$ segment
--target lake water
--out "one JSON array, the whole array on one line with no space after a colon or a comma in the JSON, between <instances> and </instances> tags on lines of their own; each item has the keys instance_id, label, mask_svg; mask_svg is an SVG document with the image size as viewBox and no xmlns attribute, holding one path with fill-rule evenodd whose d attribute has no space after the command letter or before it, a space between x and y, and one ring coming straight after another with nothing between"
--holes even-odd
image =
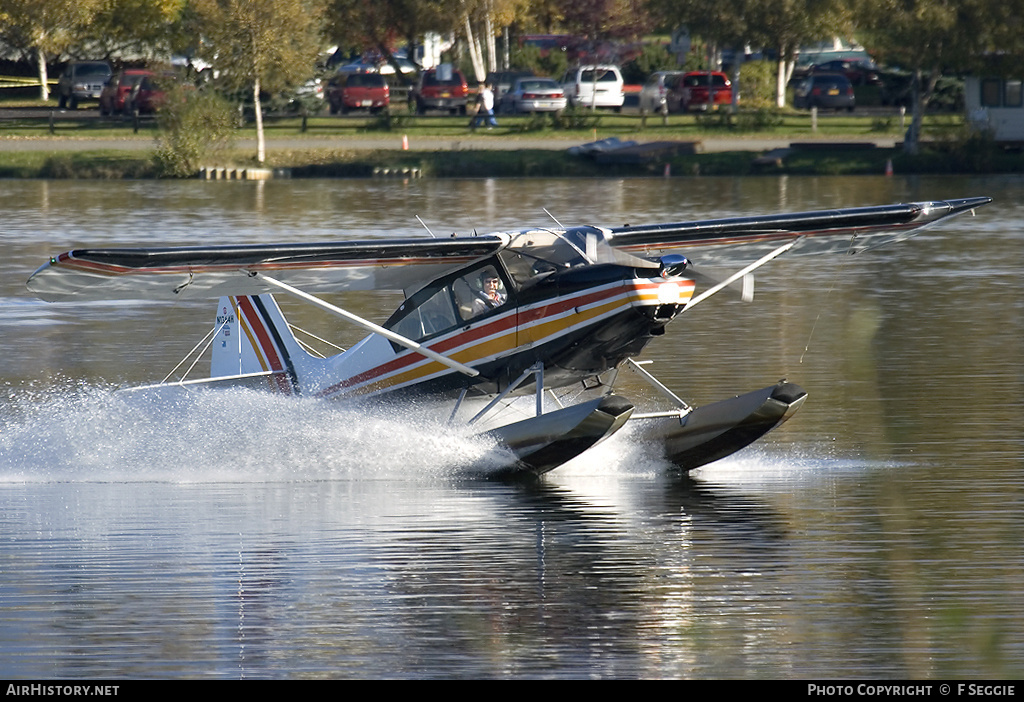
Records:
<instances>
[{"instance_id":1,"label":"lake water","mask_svg":"<svg viewBox=\"0 0 1024 702\"><path fill-rule=\"evenodd\" d=\"M0 678L600 677L747 678L999 678L1024 676L1024 452L1024 180L1017 178L699 178L584 180L113 182L0 181ZM855 257L782 259L761 270L753 304L720 296L678 319L648 350L653 372L690 402L704 404L787 378L807 388L810 398L790 422L750 449L686 476L675 473L625 432L530 487L487 482L487 447L462 432L444 432L428 407L369 412L247 392L152 402L110 388L162 379L214 323L212 302L45 304L28 295L23 282L49 256L75 247L260 242L427 235L417 215L438 235L545 225L545 207L563 223L615 225L946 198L991 195L995 203L893 247ZM339 295L342 304L379 322L398 301L394 294ZM362 333L295 309L302 325L352 343ZM650 390L627 384L624 394L647 402Z\"/></svg>"}]
</instances>

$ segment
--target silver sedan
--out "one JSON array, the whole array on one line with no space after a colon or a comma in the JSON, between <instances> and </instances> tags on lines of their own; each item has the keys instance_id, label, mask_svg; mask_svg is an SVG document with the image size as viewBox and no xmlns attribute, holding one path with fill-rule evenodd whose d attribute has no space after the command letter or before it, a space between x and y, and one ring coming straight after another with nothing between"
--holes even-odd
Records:
<instances>
[{"instance_id":1,"label":"silver sedan","mask_svg":"<svg viewBox=\"0 0 1024 702\"><path fill-rule=\"evenodd\" d=\"M566 108L566 98L562 87L552 79L529 77L517 79L508 92L502 96L500 108L504 112L529 113L540 112L560 112Z\"/></svg>"}]
</instances>

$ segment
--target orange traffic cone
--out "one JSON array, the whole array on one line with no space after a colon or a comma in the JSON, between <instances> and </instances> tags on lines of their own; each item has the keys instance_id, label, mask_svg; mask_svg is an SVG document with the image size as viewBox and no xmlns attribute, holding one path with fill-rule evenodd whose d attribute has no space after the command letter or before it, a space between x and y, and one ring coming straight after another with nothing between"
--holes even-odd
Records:
<instances>
[{"instance_id":1,"label":"orange traffic cone","mask_svg":"<svg viewBox=\"0 0 1024 702\"><path fill-rule=\"evenodd\" d=\"M885 176L893 176L893 167L891 159L887 159L885 170Z\"/></svg>"},{"instance_id":2,"label":"orange traffic cone","mask_svg":"<svg viewBox=\"0 0 1024 702\"><path fill-rule=\"evenodd\" d=\"M402 150L408 150L409 148L409 143L407 135L403 135L402 142Z\"/></svg>"}]
</instances>

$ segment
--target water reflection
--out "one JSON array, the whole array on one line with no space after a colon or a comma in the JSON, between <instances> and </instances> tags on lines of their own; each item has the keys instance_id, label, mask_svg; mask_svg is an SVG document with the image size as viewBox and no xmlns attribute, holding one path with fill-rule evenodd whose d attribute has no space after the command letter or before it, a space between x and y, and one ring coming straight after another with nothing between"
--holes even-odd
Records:
<instances>
[{"instance_id":1,"label":"water reflection","mask_svg":"<svg viewBox=\"0 0 1024 702\"><path fill-rule=\"evenodd\" d=\"M0 402L0 532L6 536L0 578L0 677L1011 677L1024 671L1020 469L1024 452L1024 300L1015 290L1023 265L1021 178L876 178L553 180L549 181L300 181L251 183L5 182L0 332L5 397ZM547 208L563 223L618 224L872 204L990 194L997 203L895 248L848 259L780 261L760 275L754 304L722 299L676 321L648 353L660 378L700 404L790 377L811 392L806 407L762 445L690 476L678 475L624 434L532 487L480 482L481 446L399 416L352 415L276 398L240 395L228 403L131 401L96 388L161 378L213 323L209 304L43 304L27 296L23 280L50 255L76 246L326 240L338 237L427 236L415 214L440 235L548 224ZM344 305L379 320L397 303L395 295L339 296ZM302 326L352 342L362 334L295 310ZM647 387L626 384L625 393L642 403L656 400Z\"/></svg>"}]
</instances>

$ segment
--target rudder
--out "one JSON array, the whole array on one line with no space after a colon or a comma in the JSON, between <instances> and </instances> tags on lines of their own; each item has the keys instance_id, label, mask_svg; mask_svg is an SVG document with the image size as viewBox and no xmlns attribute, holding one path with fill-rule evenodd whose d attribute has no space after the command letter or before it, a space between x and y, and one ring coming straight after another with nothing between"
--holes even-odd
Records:
<instances>
[{"instance_id":1,"label":"rudder","mask_svg":"<svg viewBox=\"0 0 1024 702\"><path fill-rule=\"evenodd\" d=\"M272 372L271 383L274 390L288 394L297 394L298 383L293 360L293 354L302 352L273 296L266 294L254 296L221 297L218 303L216 323L217 329L212 348L211 377L221 377Z\"/></svg>"}]
</instances>

